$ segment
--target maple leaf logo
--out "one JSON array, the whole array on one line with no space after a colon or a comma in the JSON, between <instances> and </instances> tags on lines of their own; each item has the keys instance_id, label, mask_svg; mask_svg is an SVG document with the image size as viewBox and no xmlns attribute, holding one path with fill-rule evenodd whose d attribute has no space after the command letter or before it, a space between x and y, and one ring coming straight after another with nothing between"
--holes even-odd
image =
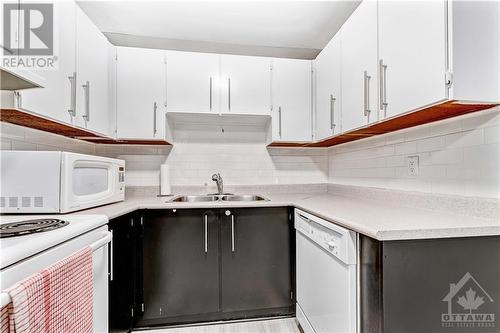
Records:
<instances>
[{"instance_id":1,"label":"maple leaf logo","mask_svg":"<svg viewBox=\"0 0 500 333\"><path fill-rule=\"evenodd\" d=\"M465 296L460 296L457 302L460 305L465 309L463 310L469 310L471 314L473 310L477 310L479 306L481 306L484 302L484 298L482 297L476 296L476 292L470 288L466 291Z\"/></svg>"}]
</instances>

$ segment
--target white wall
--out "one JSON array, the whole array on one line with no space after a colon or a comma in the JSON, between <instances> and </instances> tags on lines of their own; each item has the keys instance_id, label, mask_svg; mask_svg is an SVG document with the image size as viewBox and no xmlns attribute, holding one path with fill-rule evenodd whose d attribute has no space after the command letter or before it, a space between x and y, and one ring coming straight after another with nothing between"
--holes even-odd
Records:
<instances>
[{"instance_id":1,"label":"white wall","mask_svg":"<svg viewBox=\"0 0 500 333\"><path fill-rule=\"evenodd\" d=\"M500 107L477 113L372 138L332 147L329 151L329 182L333 183L449 194L500 198ZM408 175L407 156L419 156L420 172L418 176Z\"/></svg>"}]
</instances>

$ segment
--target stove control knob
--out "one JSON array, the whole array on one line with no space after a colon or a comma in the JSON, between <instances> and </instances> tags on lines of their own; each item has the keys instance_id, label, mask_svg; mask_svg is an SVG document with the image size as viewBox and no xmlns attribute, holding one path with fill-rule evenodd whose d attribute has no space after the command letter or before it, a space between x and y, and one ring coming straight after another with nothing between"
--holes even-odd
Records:
<instances>
[{"instance_id":1,"label":"stove control knob","mask_svg":"<svg viewBox=\"0 0 500 333\"><path fill-rule=\"evenodd\" d=\"M330 251L333 251L336 247L336 245L334 241L331 241L327 242L327 245Z\"/></svg>"}]
</instances>

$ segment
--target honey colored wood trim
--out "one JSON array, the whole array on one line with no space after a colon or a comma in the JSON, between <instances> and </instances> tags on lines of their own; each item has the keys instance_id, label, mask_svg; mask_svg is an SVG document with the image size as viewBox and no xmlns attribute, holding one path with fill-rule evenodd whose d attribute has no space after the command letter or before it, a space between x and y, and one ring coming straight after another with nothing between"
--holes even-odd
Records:
<instances>
[{"instance_id":1,"label":"honey colored wood trim","mask_svg":"<svg viewBox=\"0 0 500 333\"><path fill-rule=\"evenodd\" d=\"M170 143L164 140L156 140L124 139L120 139L98 138L92 138L79 137L78 139L99 144L116 144L139 145L171 145Z\"/></svg>"},{"instance_id":2,"label":"honey colored wood trim","mask_svg":"<svg viewBox=\"0 0 500 333\"><path fill-rule=\"evenodd\" d=\"M16 109L2 109L0 111L0 121L6 122L30 128L52 133L61 135L72 138L81 137L98 137L98 135L92 132L66 124L54 120L29 113Z\"/></svg>"},{"instance_id":3,"label":"honey colored wood trim","mask_svg":"<svg viewBox=\"0 0 500 333\"><path fill-rule=\"evenodd\" d=\"M68 137L99 144L119 144L142 145L170 145L170 143L164 140L136 140L130 139L120 140L105 136L80 128L37 115L26 112L16 109L2 109L0 111L0 121L10 123L21 126L39 130Z\"/></svg>"},{"instance_id":4,"label":"honey colored wood trim","mask_svg":"<svg viewBox=\"0 0 500 333\"><path fill-rule=\"evenodd\" d=\"M267 145L267 147L304 147L310 144L312 142L303 142L285 141L274 141Z\"/></svg>"},{"instance_id":5,"label":"honey colored wood trim","mask_svg":"<svg viewBox=\"0 0 500 333\"><path fill-rule=\"evenodd\" d=\"M495 103L481 104L463 103L455 101L446 101L446 102L434 105L410 112L397 116L379 121L372 124L337 135L320 140L301 145L300 147L329 147L374 136L385 134L396 131L425 124L484 110L500 105L500 103ZM291 147L297 147L297 145L286 145L286 142L273 142L268 146Z\"/></svg>"}]
</instances>

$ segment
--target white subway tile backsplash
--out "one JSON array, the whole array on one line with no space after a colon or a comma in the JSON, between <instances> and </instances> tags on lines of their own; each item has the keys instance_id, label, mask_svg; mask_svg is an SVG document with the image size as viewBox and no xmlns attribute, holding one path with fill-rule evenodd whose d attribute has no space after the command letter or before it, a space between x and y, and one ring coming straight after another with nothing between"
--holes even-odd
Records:
<instances>
[{"instance_id":1,"label":"white subway tile backsplash","mask_svg":"<svg viewBox=\"0 0 500 333\"><path fill-rule=\"evenodd\" d=\"M484 143L483 129L479 129L477 130L473 130L461 132L450 134L445 136L446 144L447 148L456 147L464 147L469 146L480 145Z\"/></svg>"},{"instance_id":2,"label":"white subway tile backsplash","mask_svg":"<svg viewBox=\"0 0 500 333\"><path fill-rule=\"evenodd\" d=\"M495 143L496 143L500 142L500 126L495 126L493 127L489 127L484 129L484 139L486 144Z\"/></svg>"},{"instance_id":3,"label":"white subway tile backsplash","mask_svg":"<svg viewBox=\"0 0 500 333\"><path fill-rule=\"evenodd\" d=\"M7 139L2 137L0 141L0 150L11 150L12 148L12 140Z\"/></svg>"},{"instance_id":4,"label":"white subway tile backsplash","mask_svg":"<svg viewBox=\"0 0 500 333\"><path fill-rule=\"evenodd\" d=\"M445 145L446 143L445 138L441 136L436 136L438 137L434 137L422 139L417 141L417 151L420 152L425 152L442 149Z\"/></svg>"},{"instance_id":5,"label":"white subway tile backsplash","mask_svg":"<svg viewBox=\"0 0 500 333\"><path fill-rule=\"evenodd\" d=\"M329 149L329 182L338 184L376 187L439 193L500 198L500 107L489 110L414 128L408 129L369 139L363 144L356 142L345 144ZM414 155L419 155L419 175L409 176L407 158ZM375 163L374 159L384 150L392 153L385 156L385 166Z\"/></svg>"},{"instance_id":6,"label":"white subway tile backsplash","mask_svg":"<svg viewBox=\"0 0 500 333\"><path fill-rule=\"evenodd\" d=\"M407 142L399 143L394 145L395 153L396 154L407 154L416 153L417 149L417 143L413 141L409 142Z\"/></svg>"},{"instance_id":7,"label":"white subway tile backsplash","mask_svg":"<svg viewBox=\"0 0 500 333\"><path fill-rule=\"evenodd\" d=\"M12 141L12 150L34 151L38 150L37 148L37 144L23 141L13 140Z\"/></svg>"}]
</instances>

